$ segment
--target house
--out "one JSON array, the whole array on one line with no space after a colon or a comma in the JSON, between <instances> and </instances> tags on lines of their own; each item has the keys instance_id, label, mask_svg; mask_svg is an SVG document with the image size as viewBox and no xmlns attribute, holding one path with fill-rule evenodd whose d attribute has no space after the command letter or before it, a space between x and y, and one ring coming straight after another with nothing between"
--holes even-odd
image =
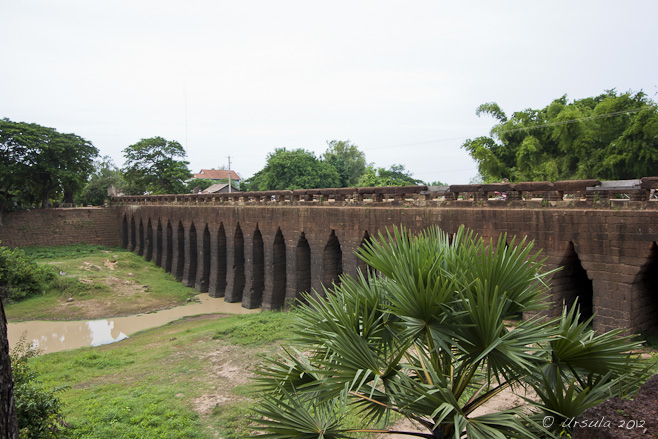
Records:
<instances>
[{"instance_id":1,"label":"house","mask_svg":"<svg viewBox=\"0 0 658 439\"><path fill-rule=\"evenodd\" d=\"M225 193L229 192L229 187L228 183L222 183L218 184L214 184L209 187L206 189L201 191L200 193ZM242 192L233 187L231 192Z\"/></svg>"},{"instance_id":2,"label":"house","mask_svg":"<svg viewBox=\"0 0 658 439\"><path fill-rule=\"evenodd\" d=\"M235 171L223 170L205 169L201 169L200 173L194 174L194 178L203 179L216 180L214 181L224 180L228 179L230 174L230 179L233 184L238 187L240 183L241 179L239 175Z\"/></svg>"}]
</instances>

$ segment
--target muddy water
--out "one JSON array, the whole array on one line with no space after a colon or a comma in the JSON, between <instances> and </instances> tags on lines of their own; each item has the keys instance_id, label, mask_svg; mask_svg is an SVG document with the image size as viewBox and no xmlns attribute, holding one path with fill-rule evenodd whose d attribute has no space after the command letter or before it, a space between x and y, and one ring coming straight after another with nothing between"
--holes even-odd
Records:
<instances>
[{"instance_id":1,"label":"muddy water","mask_svg":"<svg viewBox=\"0 0 658 439\"><path fill-rule=\"evenodd\" d=\"M217 313L242 314L259 312L259 309L251 310L243 309L240 303L227 303L221 298L210 298L208 294L202 294L198 296L200 302L147 314L88 321L31 321L8 324L8 335L10 348L14 346L22 334L26 331L26 340L31 341L35 344L44 352L54 352L88 346L97 346L122 340L139 331L163 325L180 318L193 315Z\"/></svg>"}]
</instances>

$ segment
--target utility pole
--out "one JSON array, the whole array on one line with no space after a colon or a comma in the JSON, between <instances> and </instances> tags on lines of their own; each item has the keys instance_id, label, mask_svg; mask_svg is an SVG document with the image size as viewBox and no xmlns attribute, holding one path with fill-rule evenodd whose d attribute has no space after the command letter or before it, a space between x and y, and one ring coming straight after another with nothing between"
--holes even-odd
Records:
<instances>
[{"instance_id":1,"label":"utility pole","mask_svg":"<svg viewBox=\"0 0 658 439\"><path fill-rule=\"evenodd\" d=\"M230 193L232 192L231 179L231 165L230 156L228 156L228 192Z\"/></svg>"}]
</instances>

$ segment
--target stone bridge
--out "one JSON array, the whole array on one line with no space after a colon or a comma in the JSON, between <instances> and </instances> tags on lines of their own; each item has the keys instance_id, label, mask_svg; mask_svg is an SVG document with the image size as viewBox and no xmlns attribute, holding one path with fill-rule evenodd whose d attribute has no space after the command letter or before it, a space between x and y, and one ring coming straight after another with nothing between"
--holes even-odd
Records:
<instances>
[{"instance_id":1,"label":"stone bridge","mask_svg":"<svg viewBox=\"0 0 658 439\"><path fill-rule=\"evenodd\" d=\"M563 303L570 304L578 297L584 316L594 315L594 329L624 328L637 332L658 330L658 200L652 199L658 178L618 182L578 181L424 187L352 188L287 191L116 197L111 200L120 224L121 244L159 265L185 284L230 302L240 302L246 308L280 309L302 292L331 285L342 273L353 274L363 265L354 252L372 236L396 224L417 232L435 224L452 235L463 224L487 239L496 238L502 233L533 239L546 258L546 268L565 267L552 277L552 315L559 314Z\"/></svg>"}]
</instances>

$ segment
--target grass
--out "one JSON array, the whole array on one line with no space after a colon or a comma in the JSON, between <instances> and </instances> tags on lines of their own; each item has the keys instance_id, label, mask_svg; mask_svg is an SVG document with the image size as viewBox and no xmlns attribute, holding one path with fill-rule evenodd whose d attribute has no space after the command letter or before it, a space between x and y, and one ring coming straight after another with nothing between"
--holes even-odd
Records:
<instances>
[{"instance_id":1,"label":"grass","mask_svg":"<svg viewBox=\"0 0 658 439\"><path fill-rule=\"evenodd\" d=\"M249 379L251 371L264 356L278 350L290 337L294 313L265 312L225 317L211 315L186 318L155 329L141 332L115 344L48 354L31 359L30 363L46 387L68 386L67 390L57 395L65 402L64 418L71 425L68 436L76 439L135 438L252 438L250 418L255 389ZM60 277L73 284L65 294L53 291L25 302L42 308L33 312L23 302L7 306L14 318L35 315L56 317L57 310L63 307L73 315L70 307L79 305L80 313L99 303L100 296L108 302L102 311L114 316L126 309L122 301L139 301L145 296L160 298L148 306L160 306L183 301L195 291L182 286L159 268L138 256L124 250L81 246L30 250L40 263L52 263L68 275ZM108 294L100 287L97 292L92 285L101 285L109 277L117 277L141 289L148 286L148 292L137 292L125 299L114 291ZM90 288L77 293L78 275L93 280ZM115 270L109 270L104 264L106 260L116 261ZM74 303L62 305L62 299L74 294ZM648 349L655 367L658 356L655 350ZM359 416L351 412L354 425L359 425ZM88 264L104 267L100 270L89 268Z\"/></svg>"},{"instance_id":2,"label":"grass","mask_svg":"<svg viewBox=\"0 0 658 439\"><path fill-rule=\"evenodd\" d=\"M198 293L193 289L184 286L161 268L137 255L124 249L84 245L70 245L72 246L29 248L25 252L40 264L52 266L59 273L56 278L44 293L6 306L6 313L9 321L39 320L78 320L104 318L129 315L163 309L183 304Z\"/></svg>"},{"instance_id":3,"label":"grass","mask_svg":"<svg viewBox=\"0 0 658 439\"><path fill-rule=\"evenodd\" d=\"M121 342L95 348L88 348L43 355L30 361L46 387L65 385L70 388L59 395L66 404L64 415L71 428L71 438L239 438L250 437L251 398L253 387L247 377L262 356L277 349L279 341L288 338L293 314L287 313L265 312L265 313L225 317L205 316L184 319L153 330L145 331Z\"/></svg>"}]
</instances>

